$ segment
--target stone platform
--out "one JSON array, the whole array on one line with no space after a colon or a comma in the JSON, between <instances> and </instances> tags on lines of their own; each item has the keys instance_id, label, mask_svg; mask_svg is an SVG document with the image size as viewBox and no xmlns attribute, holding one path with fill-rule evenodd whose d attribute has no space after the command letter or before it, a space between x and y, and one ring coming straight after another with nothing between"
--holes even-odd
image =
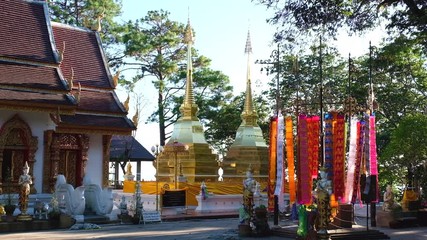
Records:
<instances>
[{"instance_id":1,"label":"stone platform","mask_svg":"<svg viewBox=\"0 0 427 240\"><path fill-rule=\"evenodd\" d=\"M59 229L65 229L71 227L76 221L70 217L66 215L61 215L59 219L51 220L41 220L35 219L31 221L25 221L21 222L14 219L11 221L6 221L5 217L0 223L0 233L13 232L27 232L44 230Z\"/></svg>"}]
</instances>

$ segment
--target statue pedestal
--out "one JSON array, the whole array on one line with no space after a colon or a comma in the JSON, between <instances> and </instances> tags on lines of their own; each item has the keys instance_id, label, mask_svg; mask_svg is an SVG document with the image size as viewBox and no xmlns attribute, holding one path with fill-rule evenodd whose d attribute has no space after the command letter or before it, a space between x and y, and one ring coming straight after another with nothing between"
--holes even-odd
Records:
<instances>
[{"instance_id":1,"label":"statue pedestal","mask_svg":"<svg viewBox=\"0 0 427 240\"><path fill-rule=\"evenodd\" d=\"M25 214L21 214L17 216L17 221L22 221L20 222L25 221L32 221L33 219L31 215Z\"/></svg>"},{"instance_id":2,"label":"statue pedestal","mask_svg":"<svg viewBox=\"0 0 427 240\"><path fill-rule=\"evenodd\" d=\"M251 236L252 232L252 230L249 224L240 224L238 225L239 235L241 237L247 237Z\"/></svg>"},{"instance_id":3,"label":"statue pedestal","mask_svg":"<svg viewBox=\"0 0 427 240\"><path fill-rule=\"evenodd\" d=\"M377 210L376 217L377 228L378 227L390 227L389 223L395 220L395 218L393 215L392 211Z\"/></svg>"}]
</instances>

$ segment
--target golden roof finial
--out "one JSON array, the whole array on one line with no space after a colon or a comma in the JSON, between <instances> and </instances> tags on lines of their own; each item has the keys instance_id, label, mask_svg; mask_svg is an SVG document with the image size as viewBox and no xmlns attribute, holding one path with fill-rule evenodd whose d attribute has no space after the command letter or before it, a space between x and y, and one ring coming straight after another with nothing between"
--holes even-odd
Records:
<instances>
[{"instance_id":1,"label":"golden roof finial","mask_svg":"<svg viewBox=\"0 0 427 240\"><path fill-rule=\"evenodd\" d=\"M73 86L74 72L74 70L72 66L71 69L71 75L69 79L67 81L69 86L69 90L72 90Z\"/></svg>"},{"instance_id":2,"label":"golden roof finial","mask_svg":"<svg viewBox=\"0 0 427 240\"><path fill-rule=\"evenodd\" d=\"M191 119L196 120L198 116L196 116L198 109L197 104L195 104L192 84L193 84L192 76L193 72L192 61L192 55L191 51L192 49L192 45L194 41L191 27L190 23L190 19L188 17L188 23L185 30L184 43L188 44L187 45L187 76L186 81L184 101L180 108L180 113L181 111L183 119Z\"/></svg>"},{"instance_id":3,"label":"golden roof finial","mask_svg":"<svg viewBox=\"0 0 427 240\"><path fill-rule=\"evenodd\" d=\"M126 111L129 111L129 107L130 95L128 94L127 98L123 104Z\"/></svg>"},{"instance_id":4,"label":"golden roof finial","mask_svg":"<svg viewBox=\"0 0 427 240\"><path fill-rule=\"evenodd\" d=\"M137 108L135 114L132 119L133 123L135 126L136 127L138 126L139 118L139 111Z\"/></svg>"},{"instance_id":5,"label":"golden roof finial","mask_svg":"<svg viewBox=\"0 0 427 240\"><path fill-rule=\"evenodd\" d=\"M82 84L78 83L78 89L76 93L74 95L77 101L78 104L80 101L81 89L81 85Z\"/></svg>"},{"instance_id":6,"label":"golden roof finial","mask_svg":"<svg viewBox=\"0 0 427 240\"><path fill-rule=\"evenodd\" d=\"M257 119L257 115L254 110L253 103L252 91L251 86L251 58L252 49L250 35L250 31L248 30L247 38L245 48L245 52L248 56L247 61L247 78L246 85L245 102L243 111L242 115L242 119L246 125L250 125L254 126L258 123L256 123Z\"/></svg>"},{"instance_id":7,"label":"golden roof finial","mask_svg":"<svg viewBox=\"0 0 427 240\"><path fill-rule=\"evenodd\" d=\"M63 63L62 62L64 58L65 46L65 41L63 41L63 46L62 50L56 50L58 53L59 63Z\"/></svg>"},{"instance_id":8,"label":"golden roof finial","mask_svg":"<svg viewBox=\"0 0 427 240\"><path fill-rule=\"evenodd\" d=\"M113 82L115 89L117 87L119 79L120 74L120 70L117 70L116 74L113 76Z\"/></svg>"},{"instance_id":9,"label":"golden roof finial","mask_svg":"<svg viewBox=\"0 0 427 240\"><path fill-rule=\"evenodd\" d=\"M192 30L190 22L190 18L188 15L188 20L185 30L184 43L189 44L190 44L194 43L194 39Z\"/></svg>"}]
</instances>

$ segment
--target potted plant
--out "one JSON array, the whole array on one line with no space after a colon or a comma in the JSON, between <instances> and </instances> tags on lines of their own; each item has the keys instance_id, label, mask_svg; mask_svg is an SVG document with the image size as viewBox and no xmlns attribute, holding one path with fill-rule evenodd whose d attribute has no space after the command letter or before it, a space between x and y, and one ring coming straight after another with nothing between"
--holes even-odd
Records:
<instances>
[{"instance_id":1,"label":"potted plant","mask_svg":"<svg viewBox=\"0 0 427 240\"><path fill-rule=\"evenodd\" d=\"M266 206L261 204L260 206L259 204L259 206L255 208L255 216L260 219L264 219L267 218L267 210Z\"/></svg>"},{"instance_id":2,"label":"potted plant","mask_svg":"<svg viewBox=\"0 0 427 240\"><path fill-rule=\"evenodd\" d=\"M10 176L6 176L6 184L2 185L4 186L4 193L2 196L2 203L4 210L6 214L7 221L13 221L13 214L17 206L16 203L16 197L12 190L11 181L11 180Z\"/></svg>"}]
</instances>

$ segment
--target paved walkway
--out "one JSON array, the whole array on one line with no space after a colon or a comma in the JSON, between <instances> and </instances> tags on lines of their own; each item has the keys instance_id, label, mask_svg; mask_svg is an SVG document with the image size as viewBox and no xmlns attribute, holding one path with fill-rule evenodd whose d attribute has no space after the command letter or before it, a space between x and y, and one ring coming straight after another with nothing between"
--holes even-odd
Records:
<instances>
[{"instance_id":1,"label":"paved walkway","mask_svg":"<svg viewBox=\"0 0 427 240\"><path fill-rule=\"evenodd\" d=\"M68 230L70 229L61 230L41 231L21 233L10 233L0 234L1 239L12 239L16 240L23 239L27 240L32 239L53 239L57 240L74 239L109 239L113 240L128 239L142 239L165 240L201 239L224 240L248 240L256 238L247 238L239 237L237 227L239 223L237 217L229 216L222 216L212 214L192 218L181 216L170 217L161 223L155 223L135 225L110 224L98 225L101 229L81 230ZM396 229L384 228L369 228L379 230L386 234L393 240L416 240L427 239L427 227L415 227L411 228ZM285 239L293 239L275 236L262 237L262 239L272 240ZM289 225L289 222L279 221L279 226L284 225ZM360 224L366 223L366 219L360 219ZM274 227L272 221L269 221L270 227ZM359 229L367 226L358 225Z\"/></svg>"}]
</instances>

